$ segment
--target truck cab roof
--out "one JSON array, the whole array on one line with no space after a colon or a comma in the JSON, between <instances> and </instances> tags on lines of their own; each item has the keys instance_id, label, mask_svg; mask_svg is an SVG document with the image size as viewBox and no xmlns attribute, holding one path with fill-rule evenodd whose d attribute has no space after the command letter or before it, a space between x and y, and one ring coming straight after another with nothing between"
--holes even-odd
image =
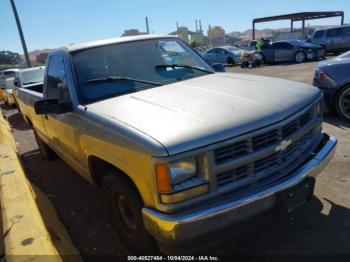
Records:
<instances>
[{"instance_id":1,"label":"truck cab roof","mask_svg":"<svg viewBox=\"0 0 350 262\"><path fill-rule=\"evenodd\" d=\"M120 43L130 42L146 40L152 39L167 38L179 38L175 36L165 35L140 35L138 36L134 36L120 37L102 40L100 40L84 43L74 44L66 46L65 48L70 52L101 46Z\"/></svg>"}]
</instances>

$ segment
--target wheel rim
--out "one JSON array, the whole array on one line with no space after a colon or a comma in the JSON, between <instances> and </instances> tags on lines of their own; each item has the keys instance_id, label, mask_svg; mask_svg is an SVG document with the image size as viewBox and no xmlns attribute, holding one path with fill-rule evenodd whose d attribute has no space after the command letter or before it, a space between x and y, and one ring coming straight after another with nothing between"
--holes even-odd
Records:
<instances>
[{"instance_id":1,"label":"wheel rim","mask_svg":"<svg viewBox=\"0 0 350 262\"><path fill-rule=\"evenodd\" d=\"M113 195L113 204L114 210L117 214L115 215L119 214L129 233L130 233L134 232L137 228L136 218L135 217L132 211L129 206L128 202L124 196L115 192Z\"/></svg>"},{"instance_id":2,"label":"wheel rim","mask_svg":"<svg viewBox=\"0 0 350 262\"><path fill-rule=\"evenodd\" d=\"M305 58L305 55L301 52L300 52L296 54L296 61L299 63L303 62Z\"/></svg>"},{"instance_id":3,"label":"wheel rim","mask_svg":"<svg viewBox=\"0 0 350 262\"><path fill-rule=\"evenodd\" d=\"M340 109L343 115L348 119L350 119L350 88L346 90L342 93L342 94L339 101L340 105Z\"/></svg>"}]
</instances>

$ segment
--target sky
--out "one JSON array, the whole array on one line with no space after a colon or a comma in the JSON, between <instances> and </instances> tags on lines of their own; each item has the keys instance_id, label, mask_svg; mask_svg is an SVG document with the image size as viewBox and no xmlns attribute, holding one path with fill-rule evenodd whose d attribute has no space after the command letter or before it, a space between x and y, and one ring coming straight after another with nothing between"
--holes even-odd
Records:
<instances>
[{"instance_id":1,"label":"sky","mask_svg":"<svg viewBox=\"0 0 350 262\"><path fill-rule=\"evenodd\" d=\"M208 0L108 0L15 0L29 51L37 49L62 47L71 43L78 43L121 36L125 29L135 28L145 32L145 16L149 18L151 34L166 34L176 30L176 21L179 25L187 26L191 30L195 30L195 19L201 19L205 33L209 25L214 26L218 25L223 27L227 33L234 31L243 31L251 28L252 18L277 15L295 12L316 11L345 11L345 22L350 24L350 0L344 0L222 0L218 1ZM6 50L23 53L21 44L15 21L9 0L0 0L0 50ZM285 21L258 24L256 29L270 28L289 27L291 22ZM340 24L340 18L307 21L308 25L332 25ZM294 26L301 26L297 22Z\"/></svg>"}]
</instances>

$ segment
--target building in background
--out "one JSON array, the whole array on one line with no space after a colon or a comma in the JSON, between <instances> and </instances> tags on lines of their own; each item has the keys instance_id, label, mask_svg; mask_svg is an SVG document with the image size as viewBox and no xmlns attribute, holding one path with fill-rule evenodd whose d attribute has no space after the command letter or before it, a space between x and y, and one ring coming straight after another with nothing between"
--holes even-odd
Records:
<instances>
[{"instance_id":1,"label":"building in background","mask_svg":"<svg viewBox=\"0 0 350 262\"><path fill-rule=\"evenodd\" d=\"M189 31L187 27L183 26L178 26L177 29L178 30L169 34L171 35L175 35L177 36L187 43L190 43L190 35L189 37L190 33L192 36L193 32Z\"/></svg>"},{"instance_id":2,"label":"building in background","mask_svg":"<svg viewBox=\"0 0 350 262\"><path fill-rule=\"evenodd\" d=\"M179 26L177 23L177 30L174 32L170 33L170 35L175 35L179 37L184 41L194 47L197 47L205 45L207 43L206 38L203 33L201 20L195 20L195 31L192 31L187 28L189 27L183 26Z\"/></svg>"},{"instance_id":3,"label":"building in background","mask_svg":"<svg viewBox=\"0 0 350 262\"><path fill-rule=\"evenodd\" d=\"M48 52L44 52L42 53L36 54L36 61L35 65L45 65L48 55Z\"/></svg>"},{"instance_id":4,"label":"building in background","mask_svg":"<svg viewBox=\"0 0 350 262\"><path fill-rule=\"evenodd\" d=\"M143 35L147 35L147 32L141 32L137 29L128 29L130 30L125 30L123 34L121 35L122 37L127 36L132 36Z\"/></svg>"}]
</instances>

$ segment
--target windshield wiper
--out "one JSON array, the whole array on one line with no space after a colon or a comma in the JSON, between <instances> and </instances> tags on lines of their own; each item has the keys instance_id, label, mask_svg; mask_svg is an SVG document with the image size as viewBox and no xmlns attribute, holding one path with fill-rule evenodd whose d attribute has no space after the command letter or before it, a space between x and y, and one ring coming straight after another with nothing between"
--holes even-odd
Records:
<instances>
[{"instance_id":1,"label":"windshield wiper","mask_svg":"<svg viewBox=\"0 0 350 262\"><path fill-rule=\"evenodd\" d=\"M156 65L155 68L174 68L178 67L194 69L200 71L205 72L211 74L215 73L210 71L209 71L205 69L194 66L187 65L183 64L159 64L161 65Z\"/></svg>"},{"instance_id":2,"label":"windshield wiper","mask_svg":"<svg viewBox=\"0 0 350 262\"><path fill-rule=\"evenodd\" d=\"M104 82L110 82L119 81L123 81L123 80L136 82L141 83L148 84L156 86L161 86L161 84L159 83L143 80L136 79L122 76L109 76L111 77L101 78L91 79L84 82L84 84L88 84Z\"/></svg>"},{"instance_id":3,"label":"windshield wiper","mask_svg":"<svg viewBox=\"0 0 350 262\"><path fill-rule=\"evenodd\" d=\"M33 82L28 82L23 84L23 85L27 85L39 83L42 81L31 81Z\"/></svg>"}]
</instances>

